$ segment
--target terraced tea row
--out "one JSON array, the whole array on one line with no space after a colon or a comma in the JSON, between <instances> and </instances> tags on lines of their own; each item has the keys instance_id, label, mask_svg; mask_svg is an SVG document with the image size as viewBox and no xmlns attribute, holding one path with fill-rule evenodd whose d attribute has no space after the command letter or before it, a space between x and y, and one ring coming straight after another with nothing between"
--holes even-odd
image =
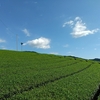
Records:
<instances>
[{"instance_id":1,"label":"terraced tea row","mask_svg":"<svg viewBox=\"0 0 100 100\"><path fill-rule=\"evenodd\" d=\"M87 83L88 79L86 76L88 75L90 78L93 77L93 79L95 78L95 82L93 84L93 87L89 89L91 92L89 97L93 96L92 95L92 92L95 91L96 85L98 85L97 79L94 77L94 74L97 78L97 74L95 75L96 71L100 71L99 70L99 68L100 64L96 63L95 62L79 58L68 56L59 56L43 54L28 52L24 52L6 51L0 51L0 95L0 99L3 100L36 100L41 99L46 100L50 99L59 100L63 100L67 98L69 100L74 100L70 94L74 94L73 98L77 98L78 97L82 100L81 98L86 96L87 92L81 97L78 95L80 95L80 91L86 91L84 86L83 84L86 82L86 87L87 86L92 83L90 83L94 80L88 81L91 81ZM71 85L74 90L74 92L71 91L70 88ZM59 90L59 88L61 89L62 87L62 94ZM86 81L83 81L85 76L86 80ZM92 70L95 70L95 72L92 73ZM81 83L78 82L82 81L81 82ZM65 91L63 90L64 88L65 90ZM96 68L94 67L97 66ZM54 85L54 90L53 88ZM91 66L92 64L92 68ZM82 84L82 88L81 87ZM63 94L64 92L64 96Z\"/></svg>"},{"instance_id":2,"label":"terraced tea row","mask_svg":"<svg viewBox=\"0 0 100 100\"><path fill-rule=\"evenodd\" d=\"M8 99L9 100L91 100L92 96L93 97L95 90L97 87L100 81L99 79L98 81L100 74L100 66L97 64L93 64L92 66L81 72L73 75L74 76L63 78L61 79L47 84L38 88L36 88L30 91L27 91L17 95L15 95ZM96 70L95 68L96 66Z\"/></svg>"}]
</instances>

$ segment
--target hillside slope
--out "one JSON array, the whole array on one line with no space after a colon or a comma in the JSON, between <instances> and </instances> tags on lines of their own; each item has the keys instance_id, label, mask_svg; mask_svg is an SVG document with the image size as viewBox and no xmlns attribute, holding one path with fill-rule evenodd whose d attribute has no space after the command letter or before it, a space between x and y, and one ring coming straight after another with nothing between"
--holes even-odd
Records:
<instances>
[{"instance_id":1,"label":"hillside slope","mask_svg":"<svg viewBox=\"0 0 100 100\"><path fill-rule=\"evenodd\" d=\"M42 54L34 52L22 52L12 51L0 50L0 100L87 100L93 97L98 86L100 81L100 64L97 62L92 61L74 57L68 56L63 56L47 54Z\"/></svg>"}]
</instances>

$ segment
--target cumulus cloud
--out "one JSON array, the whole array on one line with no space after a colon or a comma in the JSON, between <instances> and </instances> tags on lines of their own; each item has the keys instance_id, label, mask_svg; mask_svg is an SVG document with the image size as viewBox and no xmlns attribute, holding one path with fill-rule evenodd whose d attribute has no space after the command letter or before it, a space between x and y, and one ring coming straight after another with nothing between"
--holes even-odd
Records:
<instances>
[{"instance_id":1,"label":"cumulus cloud","mask_svg":"<svg viewBox=\"0 0 100 100\"><path fill-rule=\"evenodd\" d=\"M75 20L76 21L81 20L82 21L80 17L76 17Z\"/></svg>"},{"instance_id":2,"label":"cumulus cloud","mask_svg":"<svg viewBox=\"0 0 100 100\"><path fill-rule=\"evenodd\" d=\"M23 33L27 35L25 36L30 36L30 33L29 32L26 28L21 31L25 32Z\"/></svg>"},{"instance_id":3,"label":"cumulus cloud","mask_svg":"<svg viewBox=\"0 0 100 100\"><path fill-rule=\"evenodd\" d=\"M50 40L46 38L42 37L40 37L40 38L28 41L22 45L29 45L33 47L44 49L49 49L50 47Z\"/></svg>"},{"instance_id":4,"label":"cumulus cloud","mask_svg":"<svg viewBox=\"0 0 100 100\"><path fill-rule=\"evenodd\" d=\"M99 31L99 29L98 28L91 30L87 29L87 27L85 23L83 23L81 18L80 17L76 17L73 22L72 20L67 22L66 23L65 25L67 25L67 24L70 25L72 29L72 31L71 35L75 38L86 36L90 34L93 34ZM64 25L63 25L63 26L64 26Z\"/></svg>"},{"instance_id":5,"label":"cumulus cloud","mask_svg":"<svg viewBox=\"0 0 100 100\"><path fill-rule=\"evenodd\" d=\"M0 43L5 43L6 41L7 40L1 39L0 38Z\"/></svg>"}]
</instances>

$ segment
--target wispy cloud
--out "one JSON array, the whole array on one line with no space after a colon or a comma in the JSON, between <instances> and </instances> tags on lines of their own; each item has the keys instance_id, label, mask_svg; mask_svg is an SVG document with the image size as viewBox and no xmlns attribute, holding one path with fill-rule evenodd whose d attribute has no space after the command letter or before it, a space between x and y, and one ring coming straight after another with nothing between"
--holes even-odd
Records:
<instances>
[{"instance_id":1,"label":"wispy cloud","mask_svg":"<svg viewBox=\"0 0 100 100\"><path fill-rule=\"evenodd\" d=\"M69 54L73 53L69 51L70 52L66 52Z\"/></svg>"},{"instance_id":2,"label":"wispy cloud","mask_svg":"<svg viewBox=\"0 0 100 100\"><path fill-rule=\"evenodd\" d=\"M68 24L72 26L73 24L74 26L74 21L70 20L70 21L64 23L62 27L64 27Z\"/></svg>"},{"instance_id":3,"label":"wispy cloud","mask_svg":"<svg viewBox=\"0 0 100 100\"><path fill-rule=\"evenodd\" d=\"M39 2L34 2L36 4Z\"/></svg>"},{"instance_id":4,"label":"wispy cloud","mask_svg":"<svg viewBox=\"0 0 100 100\"><path fill-rule=\"evenodd\" d=\"M73 22L72 20L69 21L64 23L62 27L65 27L66 25L70 25L71 29L72 27L72 31L71 35L75 38L77 38L89 35L89 34L93 34L99 31L99 29L98 28L91 30L87 29L87 27L85 23L83 23L82 19L80 17L76 17Z\"/></svg>"},{"instance_id":5,"label":"wispy cloud","mask_svg":"<svg viewBox=\"0 0 100 100\"><path fill-rule=\"evenodd\" d=\"M1 46L1 49L8 49L4 46Z\"/></svg>"},{"instance_id":6,"label":"wispy cloud","mask_svg":"<svg viewBox=\"0 0 100 100\"><path fill-rule=\"evenodd\" d=\"M80 50L79 49L81 50L82 49L83 51L84 47L81 48L77 47L76 46L76 50Z\"/></svg>"},{"instance_id":7,"label":"wispy cloud","mask_svg":"<svg viewBox=\"0 0 100 100\"><path fill-rule=\"evenodd\" d=\"M66 47L66 48L70 46L67 44L62 47Z\"/></svg>"},{"instance_id":8,"label":"wispy cloud","mask_svg":"<svg viewBox=\"0 0 100 100\"><path fill-rule=\"evenodd\" d=\"M68 54L66 55L75 56L73 53L73 52L70 51L66 53Z\"/></svg>"},{"instance_id":9,"label":"wispy cloud","mask_svg":"<svg viewBox=\"0 0 100 100\"><path fill-rule=\"evenodd\" d=\"M23 33L27 35L25 36L30 36L30 33L29 32L26 28L21 31L25 32Z\"/></svg>"},{"instance_id":10,"label":"wispy cloud","mask_svg":"<svg viewBox=\"0 0 100 100\"><path fill-rule=\"evenodd\" d=\"M42 37L40 37L40 38L28 41L22 45L29 45L33 47L44 49L49 49L50 47L50 40L46 38Z\"/></svg>"},{"instance_id":11,"label":"wispy cloud","mask_svg":"<svg viewBox=\"0 0 100 100\"><path fill-rule=\"evenodd\" d=\"M96 46L100 46L100 44L96 44Z\"/></svg>"},{"instance_id":12,"label":"wispy cloud","mask_svg":"<svg viewBox=\"0 0 100 100\"><path fill-rule=\"evenodd\" d=\"M52 52L49 54L53 54L58 55L58 53L56 52Z\"/></svg>"},{"instance_id":13,"label":"wispy cloud","mask_svg":"<svg viewBox=\"0 0 100 100\"><path fill-rule=\"evenodd\" d=\"M84 48L81 49L84 50Z\"/></svg>"},{"instance_id":14,"label":"wispy cloud","mask_svg":"<svg viewBox=\"0 0 100 100\"><path fill-rule=\"evenodd\" d=\"M97 50L97 48L94 48L94 50Z\"/></svg>"},{"instance_id":15,"label":"wispy cloud","mask_svg":"<svg viewBox=\"0 0 100 100\"><path fill-rule=\"evenodd\" d=\"M0 43L5 43L6 41L7 40L1 39L0 38Z\"/></svg>"}]
</instances>

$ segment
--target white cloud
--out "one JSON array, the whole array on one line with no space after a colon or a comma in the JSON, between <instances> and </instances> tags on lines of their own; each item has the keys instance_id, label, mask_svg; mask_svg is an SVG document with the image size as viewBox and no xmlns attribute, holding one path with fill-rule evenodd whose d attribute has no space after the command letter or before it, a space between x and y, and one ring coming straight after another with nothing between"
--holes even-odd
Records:
<instances>
[{"instance_id":1,"label":"white cloud","mask_svg":"<svg viewBox=\"0 0 100 100\"><path fill-rule=\"evenodd\" d=\"M30 36L30 33L29 32L26 28L22 30L26 35L26 36Z\"/></svg>"},{"instance_id":2,"label":"white cloud","mask_svg":"<svg viewBox=\"0 0 100 100\"><path fill-rule=\"evenodd\" d=\"M89 34L93 34L99 31L98 27L97 29L95 29L91 30L87 29L86 24L81 21L83 20L79 17L76 17L73 22L72 20L68 22L65 22L67 23L63 25L64 28L64 25L69 24L71 26L72 30L72 31L71 35L75 38L77 38L89 35Z\"/></svg>"},{"instance_id":3,"label":"white cloud","mask_svg":"<svg viewBox=\"0 0 100 100\"><path fill-rule=\"evenodd\" d=\"M64 23L62 27L65 27L67 24L72 26L73 24L74 26L74 22L71 20L69 21Z\"/></svg>"},{"instance_id":4,"label":"white cloud","mask_svg":"<svg viewBox=\"0 0 100 100\"><path fill-rule=\"evenodd\" d=\"M40 38L29 41L28 41L22 45L29 45L33 47L44 49L49 49L50 47L50 40L46 38L42 37L40 37Z\"/></svg>"},{"instance_id":5,"label":"white cloud","mask_svg":"<svg viewBox=\"0 0 100 100\"><path fill-rule=\"evenodd\" d=\"M0 38L0 43L5 43L6 41L7 40L1 39Z\"/></svg>"},{"instance_id":6,"label":"white cloud","mask_svg":"<svg viewBox=\"0 0 100 100\"><path fill-rule=\"evenodd\" d=\"M76 21L81 20L81 18L80 17L76 17L75 20Z\"/></svg>"}]
</instances>

